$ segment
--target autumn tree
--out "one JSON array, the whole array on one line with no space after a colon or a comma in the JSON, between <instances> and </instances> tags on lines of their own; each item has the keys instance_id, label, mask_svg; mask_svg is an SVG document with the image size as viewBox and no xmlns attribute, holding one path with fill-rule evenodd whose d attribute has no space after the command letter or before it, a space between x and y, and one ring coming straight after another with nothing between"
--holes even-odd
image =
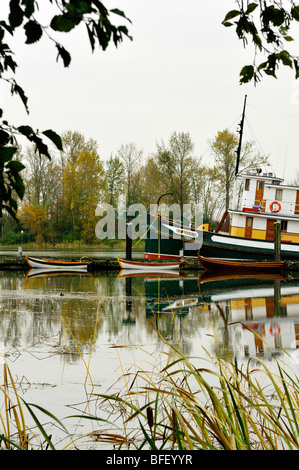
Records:
<instances>
[{"instance_id":1,"label":"autumn tree","mask_svg":"<svg viewBox=\"0 0 299 470\"><path fill-rule=\"evenodd\" d=\"M78 167L77 162L81 154L85 152L89 154L97 153L98 145L94 139L87 139L81 132L68 130L62 133L63 150L59 152L60 170L59 186L57 190L57 208L58 212L57 217L59 220L59 230L66 232L72 232L74 237L77 216L75 215L76 211L75 206L78 207L79 193L75 194L76 190L78 190ZM69 201L71 197L75 200L73 202Z\"/></svg>"},{"instance_id":2,"label":"autumn tree","mask_svg":"<svg viewBox=\"0 0 299 470\"><path fill-rule=\"evenodd\" d=\"M213 169L215 176L215 188L217 185L218 196L218 200L224 199L225 209L229 209L231 195L235 178L236 155L236 151L238 144L238 137L236 134L229 132L227 129L223 131L219 131L214 139L210 144L211 153L214 159L214 165ZM254 150L254 144L251 142L246 142L243 146L240 159L239 169L239 173L243 173L246 169L268 164L268 157L261 155Z\"/></svg>"},{"instance_id":3,"label":"autumn tree","mask_svg":"<svg viewBox=\"0 0 299 470\"><path fill-rule=\"evenodd\" d=\"M8 17L3 19L3 13L0 23L0 77L10 88L12 95L17 95L23 103L28 114L29 110L28 99L25 92L15 78L18 65L17 60L10 46L11 41L21 30L24 35L24 42L31 47L43 37L48 39L56 50L58 58L66 68L71 64L71 54L61 42L62 37L61 33L69 33L80 25L84 25L93 52L97 44L101 50L105 50L112 41L116 46L123 41L124 37L131 38L125 25L117 26L110 21L111 14L115 17L128 21L123 12L116 8L109 10L99 0L48 0L51 5L50 16L46 21L43 9L45 1L41 2L34 0L13 0L9 2ZM3 109L0 109L0 218L4 209L16 218L18 202L24 195L24 186L21 172L25 168L19 164L11 163L17 150L17 142L18 136L22 136L35 145L39 154L50 158L47 139L62 151L62 144L60 136L51 129L47 129L41 132L33 129L29 124L15 126L7 122Z\"/></svg>"},{"instance_id":4,"label":"autumn tree","mask_svg":"<svg viewBox=\"0 0 299 470\"><path fill-rule=\"evenodd\" d=\"M24 202L35 205L41 205L45 207L48 213L49 212L53 211L57 201L57 196L59 187L60 171L59 165L54 157L52 156L51 160L42 158L35 151L34 146L29 146L24 155L23 160L26 166L24 175L24 179L26 186L26 190L24 198Z\"/></svg>"},{"instance_id":5,"label":"autumn tree","mask_svg":"<svg viewBox=\"0 0 299 470\"><path fill-rule=\"evenodd\" d=\"M84 241L88 242L95 241L95 231L96 221L95 210L100 200L104 197L105 185L104 167L96 151L94 150L90 152L87 151L81 152L75 162L69 160L64 171L63 178L64 205L65 215L65 222L72 234L71 239L80 239L82 234Z\"/></svg>"},{"instance_id":6,"label":"autumn tree","mask_svg":"<svg viewBox=\"0 0 299 470\"><path fill-rule=\"evenodd\" d=\"M171 135L167 146L162 142L161 144L157 144L157 157L161 173L165 179L167 190L173 193L174 201L180 205L182 212L183 204L190 203L190 176L193 162L195 158L194 153L194 145L188 132L173 132Z\"/></svg>"},{"instance_id":7,"label":"autumn tree","mask_svg":"<svg viewBox=\"0 0 299 470\"><path fill-rule=\"evenodd\" d=\"M137 202L133 196L135 191L134 186L135 184L134 179L136 174L140 167L142 159L143 154L143 150L138 149L136 144L134 142L130 142L120 146L117 151L117 158L122 162L124 170L125 180L125 188L126 206L129 207L132 203Z\"/></svg>"},{"instance_id":8,"label":"autumn tree","mask_svg":"<svg viewBox=\"0 0 299 470\"><path fill-rule=\"evenodd\" d=\"M119 196L122 194L124 186L125 179L124 170L124 166L120 158L116 156L114 157L111 155L106 164L106 182L107 198L107 202L114 207L117 207L118 201Z\"/></svg>"},{"instance_id":9,"label":"autumn tree","mask_svg":"<svg viewBox=\"0 0 299 470\"><path fill-rule=\"evenodd\" d=\"M112 41L116 47L126 37L132 39L125 24L117 26L110 21L111 14L129 21L121 10L116 8L109 10L99 0L48 0L52 7L51 14L45 24L39 20L39 11L45 2L34 0L11 0L9 4L8 18L1 18L0 25L0 77L10 88L13 95L19 96L29 114L28 99L25 92L16 80L17 60L10 46L10 42L20 30L24 33L24 42L31 47L43 37L47 37L56 49L58 58L66 68L71 64L71 54L61 42L62 33L69 33L80 25L85 25L92 52L98 44L100 49L105 50ZM234 27L237 37L243 42L244 46L253 45L253 53L252 62L242 67L240 74L240 83L246 83L252 80L256 83L265 75L275 77L280 65L292 68L295 74L295 78L299 78L299 58L288 49L293 40L291 29L299 20L299 5L293 1L285 2L270 0L256 2L249 0L235 0L236 8L228 12L223 21L224 27ZM45 136L61 150L62 143L60 138L51 128L39 133L27 124L16 126L7 122L4 115L4 110L0 108L0 218L4 209L15 216L17 211L18 200L24 197L24 187L21 173L24 168L20 165L10 165L16 151L18 135L24 136L35 145L40 155L50 156L47 144L44 140Z\"/></svg>"},{"instance_id":10,"label":"autumn tree","mask_svg":"<svg viewBox=\"0 0 299 470\"><path fill-rule=\"evenodd\" d=\"M25 228L32 234L36 236L36 241L38 244L42 244L46 241L48 241L50 236L49 231L47 225L47 213L45 207L37 204L33 205L28 204L24 204L19 211L19 218Z\"/></svg>"},{"instance_id":11,"label":"autumn tree","mask_svg":"<svg viewBox=\"0 0 299 470\"><path fill-rule=\"evenodd\" d=\"M142 202L146 207L149 210L151 204L156 204L160 195L165 192L167 185L165 184L166 180L165 176L161 172L157 158L157 156L150 155L142 167L141 170L143 176L142 177L143 193Z\"/></svg>"},{"instance_id":12,"label":"autumn tree","mask_svg":"<svg viewBox=\"0 0 299 470\"><path fill-rule=\"evenodd\" d=\"M97 142L93 139L87 139L81 132L77 131L68 130L63 132L61 136L62 140L63 148L59 153L61 164L62 172L69 161L75 163L81 152L88 151L88 152L97 151L98 146Z\"/></svg>"}]
</instances>

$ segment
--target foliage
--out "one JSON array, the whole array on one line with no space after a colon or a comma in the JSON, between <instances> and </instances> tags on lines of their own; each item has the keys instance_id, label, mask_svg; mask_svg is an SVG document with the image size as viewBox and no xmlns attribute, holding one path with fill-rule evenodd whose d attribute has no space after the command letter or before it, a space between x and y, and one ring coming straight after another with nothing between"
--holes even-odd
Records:
<instances>
[{"instance_id":1,"label":"foliage","mask_svg":"<svg viewBox=\"0 0 299 470\"><path fill-rule=\"evenodd\" d=\"M146 355L145 367L138 362L119 378L125 385L121 388L119 382L105 394L96 393L90 370L91 349L87 362L70 328L62 318L64 339L67 332L83 362L86 372L84 387L89 381L93 389L87 400L97 400L96 410L91 414L89 405L83 413L59 419L44 407L24 401L18 393L18 386L5 360L3 367L3 380L0 389L0 449L25 450L31 449L56 450L55 442L56 438L47 431L49 424L53 424L65 437L63 449L79 448L87 443L109 446L115 450L141 450L146 449L158 451L223 450L299 450L299 412L298 407L299 391L298 378L292 370L287 370L285 363L278 358L271 370L258 358L248 359L248 363L239 366L228 353L227 359L215 358L188 357L177 347L170 343L152 326L164 343L165 349L160 353L142 350ZM70 434L64 424L65 420L76 418L92 424L92 431L82 435ZM60 352L69 352L66 345L58 347ZM109 416L109 421L102 418L105 411ZM262 340L254 330L249 331ZM124 367L118 354L123 372ZM99 409L101 417L96 416Z\"/></svg>"},{"instance_id":2,"label":"foliage","mask_svg":"<svg viewBox=\"0 0 299 470\"><path fill-rule=\"evenodd\" d=\"M21 227L7 215L1 219L1 243L14 243L17 238L6 233L20 232L21 228L25 229L32 241L36 240L54 243L81 241L88 243L96 243L95 228L97 223L96 208L100 201L109 202L116 210L119 198L128 208L130 204L136 203L143 204L149 211L151 205L155 205L162 193L171 192L174 198L167 201L178 204L189 204L195 209L202 206L204 222L219 222L218 217L223 215L223 203L229 200L233 185L236 155L237 136L226 130L217 133L211 144L213 160L205 163L203 157L196 156L193 152L194 147L189 133L173 132L166 146L163 141L157 145L156 153L148 155L146 161L142 160L142 153L134 143L122 145L115 156L111 155L105 165L99 155L97 143L92 139L86 139L79 131L67 131L62 134L63 148L61 152L51 154L51 160L40 158L31 146L24 152L20 149L17 155L18 160L26 165L24 172L24 181L27 188L19 212ZM244 142L240 161L239 172L246 172L249 168L268 163L268 159L255 152L252 142Z\"/></svg>"},{"instance_id":3,"label":"foliage","mask_svg":"<svg viewBox=\"0 0 299 470\"><path fill-rule=\"evenodd\" d=\"M57 59L62 60L63 66L68 67L71 61L71 56L68 50L54 36L60 33L68 33L80 25L85 25L92 51L94 51L97 42L101 50L106 50L111 40L117 47L125 36L130 38L127 27L123 25L115 26L110 20L110 13L127 20L124 13L116 8L109 11L99 0L49 0L49 2L56 10L45 27L38 19L40 5L34 0L12 0L9 4L9 11L8 18L0 20L0 78L10 86L11 94L19 96L28 114L29 112L28 99L25 92L17 82L15 76L18 64L8 42L16 33L20 27L25 34L25 44L31 45L36 43L44 36L48 37L53 43L57 51ZM33 130L29 125L23 125L15 126L7 122L4 118L4 111L0 108L0 218L4 210L16 217L18 205L18 200L23 198L25 189L21 173L24 168L24 164L12 159L17 150L17 140L19 136L23 136L30 142L34 144L38 154L51 158L48 146L44 141L44 136L61 151L62 149L62 139L57 133L50 129L41 132Z\"/></svg>"},{"instance_id":4,"label":"foliage","mask_svg":"<svg viewBox=\"0 0 299 470\"><path fill-rule=\"evenodd\" d=\"M229 207L231 193L233 188L233 184L235 175L236 157L236 150L238 142L238 137L227 130L219 131L210 146L215 162L213 170L215 174L215 182L221 195L224 195L225 199L225 209ZM246 172L246 169L269 164L268 158L255 153L254 154L253 143L251 142L246 142L243 147L240 162L239 173Z\"/></svg>"},{"instance_id":5,"label":"foliage","mask_svg":"<svg viewBox=\"0 0 299 470\"><path fill-rule=\"evenodd\" d=\"M128 143L120 146L117 151L117 157L122 163L124 169L126 204L127 207L136 202L134 195L135 191L135 177L140 167L143 154L143 151L137 148L136 144L133 141Z\"/></svg>"},{"instance_id":6,"label":"foliage","mask_svg":"<svg viewBox=\"0 0 299 470\"><path fill-rule=\"evenodd\" d=\"M36 235L36 240L38 244L42 244L49 236L47 225L47 213L45 207L40 205L34 205L24 204L21 209L19 215L20 220L25 228L35 235Z\"/></svg>"},{"instance_id":7,"label":"foliage","mask_svg":"<svg viewBox=\"0 0 299 470\"><path fill-rule=\"evenodd\" d=\"M75 163L69 160L63 172L63 210L62 219L67 226L68 224L74 234L75 240L82 232L83 239L88 242L95 241L95 228L96 224L95 211L102 194L105 190L104 169L98 155L95 151L90 152L86 151L80 153Z\"/></svg>"},{"instance_id":8,"label":"foliage","mask_svg":"<svg viewBox=\"0 0 299 470\"><path fill-rule=\"evenodd\" d=\"M114 157L111 155L107 162L106 167L106 179L107 191L108 203L114 207L117 207L118 201L119 196L122 194L124 186L124 166L119 157L116 156Z\"/></svg>"},{"instance_id":9,"label":"foliage","mask_svg":"<svg viewBox=\"0 0 299 470\"><path fill-rule=\"evenodd\" d=\"M111 413L123 420L123 432L118 439L118 450L127 449L148 449L157 451L188 450L299 450L299 421L298 404L299 392L298 379L291 371L283 370L283 364L277 360L275 370L270 370L262 361L255 357L258 365L252 367L249 360L247 365L239 367L230 356L227 360L210 358L210 361L199 357L191 358L186 356L177 348L163 339L167 349L159 358L156 352L148 355L145 369L139 364L135 365L137 372L131 371L124 376L126 386L123 391L108 395L99 395L103 400L102 406L111 405ZM111 437L116 435L112 427Z\"/></svg>"},{"instance_id":10,"label":"foliage","mask_svg":"<svg viewBox=\"0 0 299 470\"><path fill-rule=\"evenodd\" d=\"M189 201L190 191L190 178L192 166L194 159L193 153L194 145L188 132L174 132L170 135L168 146L163 143L157 146L158 160L161 174L163 174L168 184L168 190L173 193L174 201L179 204L181 208Z\"/></svg>"},{"instance_id":11,"label":"foliage","mask_svg":"<svg viewBox=\"0 0 299 470\"><path fill-rule=\"evenodd\" d=\"M254 52L253 63L244 66L240 73L240 83L247 83L252 80L256 83L261 80L263 74L277 78L277 71L280 65L292 68L294 70L296 80L299 76L299 58L288 50L290 45L294 39L291 35L291 28L293 24L299 21L299 6L292 1L288 2L284 2L273 0L254 2L247 0L236 0L237 9L230 10L223 21L223 25L227 27L235 26L237 37L242 40L244 47L248 47L249 40L251 40L254 47ZM259 55L266 55L266 59L259 63L258 62Z\"/></svg>"}]
</instances>

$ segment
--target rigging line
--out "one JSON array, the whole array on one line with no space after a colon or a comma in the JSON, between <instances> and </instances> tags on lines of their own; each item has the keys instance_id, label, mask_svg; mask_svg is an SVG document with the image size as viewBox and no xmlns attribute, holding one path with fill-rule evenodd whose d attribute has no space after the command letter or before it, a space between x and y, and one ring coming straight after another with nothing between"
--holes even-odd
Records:
<instances>
[{"instance_id":1,"label":"rigging line","mask_svg":"<svg viewBox=\"0 0 299 470\"><path fill-rule=\"evenodd\" d=\"M266 155L262 147L255 134L253 129L250 124L247 118L245 116L246 123L249 129L249 130L257 144L260 149L261 152L265 157Z\"/></svg>"},{"instance_id":2,"label":"rigging line","mask_svg":"<svg viewBox=\"0 0 299 470\"><path fill-rule=\"evenodd\" d=\"M241 118L240 114L238 117L239 118L236 118L234 122L229 126L228 126L227 130L228 128L228 130L232 128L232 126L235 126L235 124L239 124L239 122Z\"/></svg>"},{"instance_id":3,"label":"rigging line","mask_svg":"<svg viewBox=\"0 0 299 470\"><path fill-rule=\"evenodd\" d=\"M294 118L299 119L299 116L294 115L277 111L268 109L253 105L247 105L254 108L260 109L264 111L269 112L286 116Z\"/></svg>"}]
</instances>

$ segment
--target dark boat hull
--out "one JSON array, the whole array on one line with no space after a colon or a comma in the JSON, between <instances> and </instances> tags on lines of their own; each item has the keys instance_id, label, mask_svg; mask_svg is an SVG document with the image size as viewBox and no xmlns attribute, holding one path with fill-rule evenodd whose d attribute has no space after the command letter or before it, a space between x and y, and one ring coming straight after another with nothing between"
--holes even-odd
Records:
<instances>
[{"instance_id":1,"label":"dark boat hull","mask_svg":"<svg viewBox=\"0 0 299 470\"><path fill-rule=\"evenodd\" d=\"M203 232L203 243L199 253L200 255L205 257L226 258L242 259L263 260L274 260L274 242L270 241L244 238L231 236L231 235L212 232ZM299 244L281 241L281 260L294 260L299 259Z\"/></svg>"},{"instance_id":2,"label":"dark boat hull","mask_svg":"<svg viewBox=\"0 0 299 470\"><path fill-rule=\"evenodd\" d=\"M177 233L174 238L171 227L169 230L169 221L162 219L160 231L158 229L158 223L153 217L149 216L148 223L148 227L151 227L147 234L145 244L145 259L155 259L178 260L183 257L186 259L197 259L198 254L207 257L261 260L274 260L274 241L251 239L233 236L226 234L207 231L191 230L187 227L174 224L172 226L179 230L182 229L182 234L179 238ZM299 244L281 241L281 260L299 260ZM187 236L189 229L191 234L196 234L196 236ZM158 234L160 233L160 242L158 242Z\"/></svg>"},{"instance_id":3,"label":"dark boat hull","mask_svg":"<svg viewBox=\"0 0 299 470\"><path fill-rule=\"evenodd\" d=\"M145 250L144 259L179 260L183 257L186 259L197 259L202 240L202 232L194 230L189 227L182 224L174 223L166 219L161 219L160 228L159 226L157 217L150 214L149 213L147 222L148 230L145 239Z\"/></svg>"},{"instance_id":4,"label":"dark boat hull","mask_svg":"<svg viewBox=\"0 0 299 470\"><path fill-rule=\"evenodd\" d=\"M273 273L282 272L282 271L286 262L264 261L244 260L208 258L199 255L199 260L201 264L206 270L216 272L222 271L223 272L252 272Z\"/></svg>"}]
</instances>

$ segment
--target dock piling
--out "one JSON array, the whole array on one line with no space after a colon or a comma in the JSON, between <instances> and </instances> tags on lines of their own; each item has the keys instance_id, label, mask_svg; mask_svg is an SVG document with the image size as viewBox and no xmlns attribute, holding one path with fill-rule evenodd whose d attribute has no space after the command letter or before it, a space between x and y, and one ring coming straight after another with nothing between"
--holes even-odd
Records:
<instances>
[{"instance_id":1,"label":"dock piling","mask_svg":"<svg viewBox=\"0 0 299 470\"><path fill-rule=\"evenodd\" d=\"M127 223L126 226L126 259L128 260L132 260L132 223Z\"/></svg>"},{"instance_id":2,"label":"dock piling","mask_svg":"<svg viewBox=\"0 0 299 470\"><path fill-rule=\"evenodd\" d=\"M281 261L281 223L279 222L275 222L274 225L274 253L276 263Z\"/></svg>"}]
</instances>

